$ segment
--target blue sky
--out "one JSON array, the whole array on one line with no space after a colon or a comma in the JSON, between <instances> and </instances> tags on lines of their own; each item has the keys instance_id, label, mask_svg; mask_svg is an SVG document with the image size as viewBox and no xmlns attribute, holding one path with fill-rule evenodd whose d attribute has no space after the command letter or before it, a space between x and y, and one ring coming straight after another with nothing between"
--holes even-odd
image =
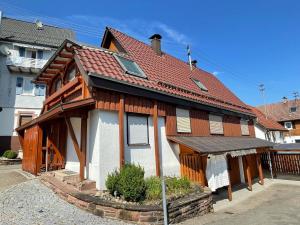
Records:
<instances>
[{"instance_id":1,"label":"blue sky","mask_svg":"<svg viewBox=\"0 0 300 225\"><path fill-rule=\"evenodd\" d=\"M258 85L262 83L267 87L265 93L267 102L273 102L280 101L282 97L286 96L291 99L294 91L300 91L300 1L292 0L270 0L260 1L256 0L248 1L233 0L221 1L217 0L197 1L137 1L122 1L116 0L112 1L80 0L75 1L61 0L42 1L38 0L1 0L0 7L4 15L32 21L39 19L46 23L74 29L78 40L99 46L105 26L111 26L118 29L143 41L148 42L148 37L154 33L160 33L163 37L162 44L163 50L183 60L187 60L186 51L186 44L191 45L192 58L198 60L198 66L214 74L239 97L248 104L257 105L264 103L258 89Z\"/></svg>"}]
</instances>

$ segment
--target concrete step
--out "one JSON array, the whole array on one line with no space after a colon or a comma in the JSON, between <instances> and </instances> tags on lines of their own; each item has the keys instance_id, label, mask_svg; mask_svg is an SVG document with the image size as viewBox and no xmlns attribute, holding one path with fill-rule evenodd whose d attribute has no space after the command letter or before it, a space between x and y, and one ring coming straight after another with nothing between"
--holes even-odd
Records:
<instances>
[{"instance_id":1,"label":"concrete step","mask_svg":"<svg viewBox=\"0 0 300 225\"><path fill-rule=\"evenodd\" d=\"M72 183L79 183L80 181L80 179L79 174L73 171L71 171L64 169L65 170L61 170L53 171L54 175L54 177L63 182Z\"/></svg>"}]
</instances>

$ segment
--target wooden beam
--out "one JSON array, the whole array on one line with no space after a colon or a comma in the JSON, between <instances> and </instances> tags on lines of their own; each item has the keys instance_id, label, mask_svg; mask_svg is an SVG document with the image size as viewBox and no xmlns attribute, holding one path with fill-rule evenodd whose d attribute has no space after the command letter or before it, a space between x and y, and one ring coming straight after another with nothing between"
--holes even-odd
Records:
<instances>
[{"instance_id":1,"label":"wooden beam","mask_svg":"<svg viewBox=\"0 0 300 225\"><path fill-rule=\"evenodd\" d=\"M55 69L62 70L64 67L64 65L56 64L50 64L49 67L51 69Z\"/></svg>"},{"instance_id":2,"label":"wooden beam","mask_svg":"<svg viewBox=\"0 0 300 225\"><path fill-rule=\"evenodd\" d=\"M246 156L245 157L246 167L246 171L248 184L248 188L251 192L252 190L252 180L251 171L249 158Z\"/></svg>"},{"instance_id":3,"label":"wooden beam","mask_svg":"<svg viewBox=\"0 0 300 225\"><path fill-rule=\"evenodd\" d=\"M83 163L80 163L80 179L83 180L84 180L84 169L86 165L86 156L87 138L87 114L84 114L81 120L81 141L80 145L81 149L81 162Z\"/></svg>"},{"instance_id":4,"label":"wooden beam","mask_svg":"<svg viewBox=\"0 0 300 225\"><path fill-rule=\"evenodd\" d=\"M119 121L119 141L120 155L119 153L120 159L120 168L122 168L125 164L125 152L124 135L124 110L125 106L124 95L122 94L120 95L119 106L119 111L118 115Z\"/></svg>"},{"instance_id":5,"label":"wooden beam","mask_svg":"<svg viewBox=\"0 0 300 225\"><path fill-rule=\"evenodd\" d=\"M46 69L45 75L46 74L51 74L55 75L59 73L59 70L57 69Z\"/></svg>"},{"instance_id":6,"label":"wooden beam","mask_svg":"<svg viewBox=\"0 0 300 225\"><path fill-rule=\"evenodd\" d=\"M227 168L228 174L229 184L227 188L228 198L229 201L232 201L232 191L231 176L231 170L229 170L230 166L229 167L230 162L228 154L227 156Z\"/></svg>"},{"instance_id":7,"label":"wooden beam","mask_svg":"<svg viewBox=\"0 0 300 225\"><path fill-rule=\"evenodd\" d=\"M154 134L154 138L155 156L156 174L156 176L161 176L160 165L159 145L159 141L158 138L159 134L158 129L158 110L157 101L154 101L153 114L153 120Z\"/></svg>"},{"instance_id":8,"label":"wooden beam","mask_svg":"<svg viewBox=\"0 0 300 225\"><path fill-rule=\"evenodd\" d=\"M78 158L80 162L80 169L82 166L82 156L75 133L74 132L73 127L72 125L69 117L65 117L65 119L68 129L70 135L76 152ZM80 171L80 179L84 178L84 173L83 175L81 169Z\"/></svg>"},{"instance_id":9,"label":"wooden beam","mask_svg":"<svg viewBox=\"0 0 300 225\"><path fill-rule=\"evenodd\" d=\"M58 54L60 55L59 56L62 58L73 58L73 54L72 53L62 52Z\"/></svg>"},{"instance_id":10,"label":"wooden beam","mask_svg":"<svg viewBox=\"0 0 300 225\"><path fill-rule=\"evenodd\" d=\"M256 154L256 158L258 169L260 184L263 185L264 185L264 180L262 166L261 160L261 156L260 154Z\"/></svg>"},{"instance_id":11,"label":"wooden beam","mask_svg":"<svg viewBox=\"0 0 300 225\"><path fill-rule=\"evenodd\" d=\"M66 64L70 61L66 60L63 60L57 59L52 62L55 64L61 64L65 65Z\"/></svg>"}]
</instances>

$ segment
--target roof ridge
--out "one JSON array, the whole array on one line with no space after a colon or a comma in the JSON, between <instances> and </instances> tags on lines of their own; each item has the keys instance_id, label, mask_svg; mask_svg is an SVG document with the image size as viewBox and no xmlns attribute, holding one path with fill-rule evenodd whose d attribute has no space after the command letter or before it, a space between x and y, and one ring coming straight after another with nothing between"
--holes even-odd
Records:
<instances>
[{"instance_id":1,"label":"roof ridge","mask_svg":"<svg viewBox=\"0 0 300 225\"><path fill-rule=\"evenodd\" d=\"M31 21L19 19L15 18L7 17L8 16L3 16L2 19L7 19L21 22L25 23L34 24L36 23ZM54 25L44 24L42 20L41 22L43 23L43 27L44 26L50 27L58 29L65 30L73 32L73 30L68 28L59 27Z\"/></svg>"}]
</instances>

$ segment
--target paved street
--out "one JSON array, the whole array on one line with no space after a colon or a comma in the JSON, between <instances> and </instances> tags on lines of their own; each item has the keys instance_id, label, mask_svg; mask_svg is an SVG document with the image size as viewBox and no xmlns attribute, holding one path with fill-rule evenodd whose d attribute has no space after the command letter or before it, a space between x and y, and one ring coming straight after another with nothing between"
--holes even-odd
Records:
<instances>
[{"instance_id":1,"label":"paved street","mask_svg":"<svg viewBox=\"0 0 300 225\"><path fill-rule=\"evenodd\" d=\"M19 183L21 183L27 180L27 178L20 173L21 171L21 165L10 165L8 166L0 165L0 192L10 187Z\"/></svg>"},{"instance_id":2,"label":"paved street","mask_svg":"<svg viewBox=\"0 0 300 225\"><path fill-rule=\"evenodd\" d=\"M294 225L300 225L300 186L296 186L284 184L274 184L265 190L246 200L242 201L230 208L224 209L215 213L189 220L183 223L185 225L205 224L206 225L277 225L285 224Z\"/></svg>"}]
</instances>

